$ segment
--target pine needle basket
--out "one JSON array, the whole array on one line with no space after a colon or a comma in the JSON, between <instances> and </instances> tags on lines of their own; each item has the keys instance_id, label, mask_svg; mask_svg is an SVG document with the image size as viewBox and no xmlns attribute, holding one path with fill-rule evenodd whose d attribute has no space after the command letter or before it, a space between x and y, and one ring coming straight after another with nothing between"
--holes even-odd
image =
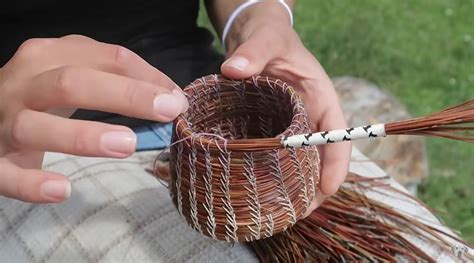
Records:
<instances>
[{"instance_id":1,"label":"pine needle basket","mask_svg":"<svg viewBox=\"0 0 474 263\"><path fill-rule=\"evenodd\" d=\"M315 146L297 149L277 149L274 144L280 141L274 138L310 132L306 114L300 98L292 88L282 81L260 77L239 81L231 80L215 75L196 80L185 89L191 108L176 119L174 142L184 138L191 138L171 146L171 166L177 168L172 170L170 188L175 205L191 226L203 234L219 240L236 241L249 241L271 236L276 233L282 232L302 218L316 194L316 185L319 180L319 156Z\"/></svg>"}]
</instances>

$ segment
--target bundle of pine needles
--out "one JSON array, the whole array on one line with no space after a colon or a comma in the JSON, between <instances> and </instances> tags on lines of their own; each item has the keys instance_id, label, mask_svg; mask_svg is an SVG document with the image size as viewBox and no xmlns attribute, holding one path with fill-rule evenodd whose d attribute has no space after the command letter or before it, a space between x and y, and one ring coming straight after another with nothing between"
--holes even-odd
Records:
<instances>
[{"instance_id":1,"label":"bundle of pine needles","mask_svg":"<svg viewBox=\"0 0 474 263\"><path fill-rule=\"evenodd\" d=\"M369 191L376 191L380 194L387 194L393 199L393 194L416 203L421 206L426 206L418 200L386 183L383 178L372 178L362 177L355 174L349 174L344 185L335 195L324 202L321 207L317 209L306 218L284 232L275 235L271 238L255 241L248 243L258 256L262 262L391 262L399 261L418 262L433 262L437 261L408 238L411 237L436 247L440 250L450 253L454 240L468 247L468 244L456 237L395 208L384 203L368 197L365 193ZM474 260L473 256L465 254L468 259Z\"/></svg>"}]
</instances>

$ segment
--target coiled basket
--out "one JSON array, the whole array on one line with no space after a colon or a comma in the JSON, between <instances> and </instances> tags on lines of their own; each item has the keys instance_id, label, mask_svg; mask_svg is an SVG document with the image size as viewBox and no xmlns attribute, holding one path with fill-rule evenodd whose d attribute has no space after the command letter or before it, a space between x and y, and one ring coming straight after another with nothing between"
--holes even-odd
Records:
<instances>
[{"instance_id":1,"label":"coiled basket","mask_svg":"<svg viewBox=\"0 0 474 263\"><path fill-rule=\"evenodd\" d=\"M319 179L319 156L315 146L295 149L286 149L281 146L281 139L286 136L310 132L306 114L301 100L293 88L279 80L263 77L256 77L239 81L227 79L218 75L211 75L194 81L184 89L190 104L189 110L176 119L171 150L171 175L169 187L172 199L179 212L193 228L203 234L218 240L235 241L249 241L263 239L285 230L302 218L317 193L316 189Z\"/></svg>"}]
</instances>

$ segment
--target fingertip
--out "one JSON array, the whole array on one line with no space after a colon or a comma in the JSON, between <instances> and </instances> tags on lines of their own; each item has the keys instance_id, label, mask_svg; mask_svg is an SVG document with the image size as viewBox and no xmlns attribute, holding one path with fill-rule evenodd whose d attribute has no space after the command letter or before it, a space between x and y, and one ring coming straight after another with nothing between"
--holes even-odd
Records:
<instances>
[{"instance_id":1,"label":"fingertip","mask_svg":"<svg viewBox=\"0 0 474 263\"><path fill-rule=\"evenodd\" d=\"M322 205L322 203L326 200L328 196L320 192L320 188L319 191L313 199L313 201L312 202L303 216L303 218L306 218L308 216L315 210Z\"/></svg>"},{"instance_id":2,"label":"fingertip","mask_svg":"<svg viewBox=\"0 0 474 263\"><path fill-rule=\"evenodd\" d=\"M100 143L102 150L106 156L110 157L119 158L126 158L131 155L136 151L137 139L137 135L130 129L125 127L122 130L122 127L117 127L121 129L119 129L108 131L102 134L100 138Z\"/></svg>"},{"instance_id":3,"label":"fingertip","mask_svg":"<svg viewBox=\"0 0 474 263\"><path fill-rule=\"evenodd\" d=\"M250 63L248 59L243 56L239 55L238 55L230 57L227 61L226 60L223 64L223 67L227 68L232 69L239 72L245 72L245 71L248 67Z\"/></svg>"},{"instance_id":4,"label":"fingertip","mask_svg":"<svg viewBox=\"0 0 474 263\"><path fill-rule=\"evenodd\" d=\"M189 102L185 95L179 88L175 88L171 93L163 93L155 97L153 101L153 108L156 114L157 121L164 122L168 122L172 121L176 118L181 114L187 111L189 107Z\"/></svg>"},{"instance_id":5,"label":"fingertip","mask_svg":"<svg viewBox=\"0 0 474 263\"><path fill-rule=\"evenodd\" d=\"M63 202L68 199L71 195L72 189L71 184L67 178L64 177L60 179L51 179L43 182L40 186L40 195L44 201L52 203L58 203Z\"/></svg>"},{"instance_id":6,"label":"fingertip","mask_svg":"<svg viewBox=\"0 0 474 263\"><path fill-rule=\"evenodd\" d=\"M158 116L160 116L162 120L168 121L173 119L178 115L181 110L181 105L179 104L179 100L172 94L166 93L165 93L158 95L153 101L153 107Z\"/></svg>"},{"instance_id":7,"label":"fingertip","mask_svg":"<svg viewBox=\"0 0 474 263\"><path fill-rule=\"evenodd\" d=\"M323 148L321 168L321 191L326 194L330 195L334 195L338 191L339 187L343 184L346 178L349 171L352 146L350 142L341 142L336 144L324 145Z\"/></svg>"},{"instance_id":8,"label":"fingertip","mask_svg":"<svg viewBox=\"0 0 474 263\"><path fill-rule=\"evenodd\" d=\"M72 191L71 184L67 177L57 173L38 170L24 170L23 175L18 175L15 188L10 191L10 197L26 202L33 203L60 203L70 198Z\"/></svg>"},{"instance_id":9,"label":"fingertip","mask_svg":"<svg viewBox=\"0 0 474 263\"><path fill-rule=\"evenodd\" d=\"M250 62L248 59L240 55L235 55L226 60L221 66L221 70L222 74L230 78L238 79L250 77L252 75L250 71L249 73Z\"/></svg>"},{"instance_id":10,"label":"fingertip","mask_svg":"<svg viewBox=\"0 0 474 263\"><path fill-rule=\"evenodd\" d=\"M344 182L349 170L349 159L341 156L341 158L334 162L329 161L323 165L321 176L321 180L320 189L323 194L330 196L334 195L338 191L340 187Z\"/></svg>"},{"instance_id":11,"label":"fingertip","mask_svg":"<svg viewBox=\"0 0 474 263\"><path fill-rule=\"evenodd\" d=\"M321 179L320 189L323 194L329 196L336 194L342 184L343 184L348 173L348 164L346 167L345 162L341 161L342 162L338 162L327 165L323 168Z\"/></svg>"},{"instance_id":12,"label":"fingertip","mask_svg":"<svg viewBox=\"0 0 474 263\"><path fill-rule=\"evenodd\" d=\"M327 196L331 196L335 194L336 194L340 187L340 185L336 184L322 184L320 189L322 193L323 194Z\"/></svg>"},{"instance_id":13,"label":"fingertip","mask_svg":"<svg viewBox=\"0 0 474 263\"><path fill-rule=\"evenodd\" d=\"M181 108L181 113L183 113L187 111L189 107L189 102L184 93L179 87L177 87L171 92L176 96L177 96L179 100L181 102L182 110Z\"/></svg>"}]
</instances>

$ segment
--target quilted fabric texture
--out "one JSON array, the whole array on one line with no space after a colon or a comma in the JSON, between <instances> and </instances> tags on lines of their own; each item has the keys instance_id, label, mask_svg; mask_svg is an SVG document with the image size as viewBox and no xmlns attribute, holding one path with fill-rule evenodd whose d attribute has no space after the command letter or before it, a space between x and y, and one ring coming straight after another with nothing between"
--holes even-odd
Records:
<instances>
[{"instance_id":1,"label":"quilted fabric texture","mask_svg":"<svg viewBox=\"0 0 474 263\"><path fill-rule=\"evenodd\" d=\"M32 205L0 197L0 262L253 262L257 261L252 252L243 245L214 241L199 234L186 225L171 202L168 190L143 169L152 162L157 152L145 152L124 160L116 160L97 158L82 158L56 154L47 155L44 169L58 171L69 176L73 186L72 196L66 203L57 205Z\"/></svg>"},{"instance_id":2,"label":"quilted fabric texture","mask_svg":"<svg viewBox=\"0 0 474 263\"><path fill-rule=\"evenodd\" d=\"M101 158L84 158L48 153L45 160L45 169L60 172L70 177L73 187L72 197L64 204L48 205L33 205L0 197L0 262L7 262L239 262L258 262L253 253L245 245L214 241L201 235L187 226L171 202L167 189L144 170L151 165L158 152L142 152L124 160L117 160ZM415 204L408 199L400 199L375 193L367 193L371 196L394 206L436 226L441 227L437 219L425 209ZM354 149L351 171L368 176L383 176L384 172ZM452 254L439 252L439 248L410 236L412 241L441 262L456 262Z\"/></svg>"}]
</instances>

